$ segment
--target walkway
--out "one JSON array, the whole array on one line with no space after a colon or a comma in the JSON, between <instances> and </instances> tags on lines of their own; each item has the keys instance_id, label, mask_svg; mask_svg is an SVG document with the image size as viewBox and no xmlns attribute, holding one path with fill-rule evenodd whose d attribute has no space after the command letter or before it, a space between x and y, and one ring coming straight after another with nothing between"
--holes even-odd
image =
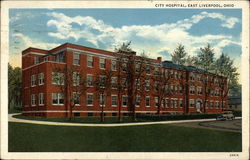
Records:
<instances>
[{"instance_id":1,"label":"walkway","mask_svg":"<svg viewBox=\"0 0 250 160\"><path fill-rule=\"evenodd\" d=\"M126 126L131 126L144 125L161 124L174 124L178 123L195 122L213 121L216 119L205 119L189 120L185 120L171 121L167 121L149 122L145 122L129 123L125 123L107 124L99 124L81 123L74 123L56 122L41 121L35 120L27 120L23 119L15 118L12 116L17 115L21 113L16 113L14 114L9 114L8 116L9 122L26 123L37 124L48 125L65 126L80 126L97 127L109 127Z\"/></svg>"}]
</instances>

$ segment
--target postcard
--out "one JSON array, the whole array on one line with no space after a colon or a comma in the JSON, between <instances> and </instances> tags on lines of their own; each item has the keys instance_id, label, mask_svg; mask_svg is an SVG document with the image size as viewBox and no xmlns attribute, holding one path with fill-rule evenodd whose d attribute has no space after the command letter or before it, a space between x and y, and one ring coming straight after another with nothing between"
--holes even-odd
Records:
<instances>
[{"instance_id":1,"label":"postcard","mask_svg":"<svg viewBox=\"0 0 250 160\"><path fill-rule=\"evenodd\" d=\"M249 159L249 1L243 1L59 1L2 1L1 6L1 159L205 159L229 159L244 160Z\"/></svg>"}]
</instances>

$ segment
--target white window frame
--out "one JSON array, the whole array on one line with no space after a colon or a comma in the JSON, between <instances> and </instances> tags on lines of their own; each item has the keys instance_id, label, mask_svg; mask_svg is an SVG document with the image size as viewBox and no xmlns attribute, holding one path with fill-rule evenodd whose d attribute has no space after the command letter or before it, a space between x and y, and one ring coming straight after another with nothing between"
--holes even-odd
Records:
<instances>
[{"instance_id":1,"label":"white window frame","mask_svg":"<svg viewBox=\"0 0 250 160\"><path fill-rule=\"evenodd\" d=\"M197 87L197 93L198 95L202 95L202 87Z\"/></svg>"},{"instance_id":2,"label":"white window frame","mask_svg":"<svg viewBox=\"0 0 250 160\"><path fill-rule=\"evenodd\" d=\"M116 71L117 69L117 65L115 60L111 60L111 71Z\"/></svg>"},{"instance_id":3,"label":"white window frame","mask_svg":"<svg viewBox=\"0 0 250 160\"><path fill-rule=\"evenodd\" d=\"M135 103L136 107L140 107L140 101L141 103L140 98L140 96L136 96L136 102ZM138 103L138 98L139 100L139 106Z\"/></svg>"},{"instance_id":4,"label":"white window frame","mask_svg":"<svg viewBox=\"0 0 250 160\"><path fill-rule=\"evenodd\" d=\"M73 86L79 86L80 84L80 78L81 80L80 73L78 72L73 72L72 78L73 80Z\"/></svg>"},{"instance_id":5,"label":"white window frame","mask_svg":"<svg viewBox=\"0 0 250 160\"><path fill-rule=\"evenodd\" d=\"M39 57L37 56L35 57L34 58L34 64L39 64Z\"/></svg>"},{"instance_id":6,"label":"white window frame","mask_svg":"<svg viewBox=\"0 0 250 160\"><path fill-rule=\"evenodd\" d=\"M64 73L56 72L52 72L52 78L51 76L52 80L52 84L57 85L64 85L65 82L64 77ZM59 77L56 81L55 83L53 80L54 76L58 76ZM58 75L55 75L56 74Z\"/></svg>"},{"instance_id":7,"label":"white window frame","mask_svg":"<svg viewBox=\"0 0 250 160\"><path fill-rule=\"evenodd\" d=\"M102 107L102 106L105 107L106 105L106 98L105 94L99 94L99 106ZM101 103L102 101L103 103L104 104Z\"/></svg>"},{"instance_id":8,"label":"white window frame","mask_svg":"<svg viewBox=\"0 0 250 160\"><path fill-rule=\"evenodd\" d=\"M126 95L122 95L122 105L123 107L127 107L128 103L128 96ZM124 105L123 101L124 103L124 98L126 98L126 105Z\"/></svg>"},{"instance_id":9,"label":"white window frame","mask_svg":"<svg viewBox=\"0 0 250 160\"><path fill-rule=\"evenodd\" d=\"M150 65L146 65L146 69L145 70L147 71L145 71L147 75L150 75L151 73L151 69Z\"/></svg>"},{"instance_id":10,"label":"white window frame","mask_svg":"<svg viewBox=\"0 0 250 160\"><path fill-rule=\"evenodd\" d=\"M80 65L80 53L74 52L73 53L73 65ZM76 64L76 62L77 62L77 63Z\"/></svg>"},{"instance_id":11,"label":"white window frame","mask_svg":"<svg viewBox=\"0 0 250 160\"><path fill-rule=\"evenodd\" d=\"M38 83L39 85L43 85L44 83L44 73L42 72L38 74Z\"/></svg>"},{"instance_id":12,"label":"white window frame","mask_svg":"<svg viewBox=\"0 0 250 160\"><path fill-rule=\"evenodd\" d=\"M145 99L145 105L146 107L150 107L150 96L146 96ZM147 98L149 101L148 100L149 104L148 106L147 104Z\"/></svg>"},{"instance_id":13,"label":"white window frame","mask_svg":"<svg viewBox=\"0 0 250 160\"><path fill-rule=\"evenodd\" d=\"M150 91L150 80L145 80L145 91Z\"/></svg>"},{"instance_id":14,"label":"white window frame","mask_svg":"<svg viewBox=\"0 0 250 160\"><path fill-rule=\"evenodd\" d=\"M44 104L44 93L39 93L39 106L43 106Z\"/></svg>"},{"instance_id":15,"label":"white window frame","mask_svg":"<svg viewBox=\"0 0 250 160\"><path fill-rule=\"evenodd\" d=\"M113 89L117 89L118 87L118 83L117 82L118 78L116 77L111 77L111 88Z\"/></svg>"},{"instance_id":16,"label":"white window frame","mask_svg":"<svg viewBox=\"0 0 250 160\"><path fill-rule=\"evenodd\" d=\"M106 69L106 59L105 58L99 58L99 67L100 67L100 69ZM104 65L102 66L102 65ZM104 66L104 67L103 67Z\"/></svg>"},{"instance_id":17,"label":"white window frame","mask_svg":"<svg viewBox=\"0 0 250 160\"><path fill-rule=\"evenodd\" d=\"M73 92L73 102L75 105L76 106L80 106L80 93L77 92ZM79 103L75 103L75 99L78 98ZM77 96L77 97L76 98L76 96Z\"/></svg>"},{"instance_id":18,"label":"white window frame","mask_svg":"<svg viewBox=\"0 0 250 160\"><path fill-rule=\"evenodd\" d=\"M93 56L87 55L87 67L92 68L94 67L94 57ZM92 65L89 65L89 61L91 64Z\"/></svg>"},{"instance_id":19,"label":"white window frame","mask_svg":"<svg viewBox=\"0 0 250 160\"><path fill-rule=\"evenodd\" d=\"M195 100L193 99L189 99L189 108L195 108ZM191 102L194 102L192 104L194 105L192 106L191 107Z\"/></svg>"},{"instance_id":20,"label":"white window frame","mask_svg":"<svg viewBox=\"0 0 250 160\"><path fill-rule=\"evenodd\" d=\"M36 85L36 75L31 75L31 87L37 86Z\"/></svg>"},{"instance_id":21,"label":"white window frame","mask_svg":"<svg viewBox=\"0 0 250 160\"><path fill-rule=\"evenodd\" d=\"M31 94L31 106L36 106L36 95L35 94Z\"/></svg>"},{"instance_id":22,"label":"white window frame","mask_svg":"<svg viewBox=\"0 0 250 160\"><path fill-rule=\"evenodd\" d=\"M93 74L87 74L86 76L87 76L87 87L93 87ZM91 81L90 80L91 79ZM89 83L89 82L91 82ZM90 78L91 77L91 78ZM91 84L90 84L91 83Z\"/></svg>"},{"instance_id":23,"label":"white window frame","mask_svg":"<svg viewBox=\"0 0 250 160\"><path fill-rule=\"evenodd\" d=\"M63 103L60 103L60 100L62 97L63 101L64 102L64 94L62 93L52 93L52 105L64 105L64 103ZM55 95L57 103L53 103L53 99L54 95Z\"/></svg>"},{"instance_id":24,"label":"white window frame","mask_svg":"<svg viewBox=\"0 0 250 160\"><path fill-rule=\"evenodd\" d=\"M88 106L93 106L94 101L94 97L93 93L87 93L86 99L87 105ZM89 102L89 101L88 97L89 98L88 96L91 95L92 97L92 104L87 103Z\"/></svg>"},{"instance_id":25,"label":"white window frame","mask_svg":"<svg viewBox=\"0 0 250 160\"><path fill-rule=\"evenodd\" d=\"M159 103L159 98L157 97L153 98L155 99L155 107L158 107L157 103Z\"/></svg>"},{"instance_id":26,"label":"white window frame","mask_svg":"<svg viewBox=\"0 0 250 160\"><path fill-rule=\"evenodd\" d=\"M111 95L111 106L113 107L117 107L118 103L118 96L116 95ZM113 97L116 97L116 101L114 102L117 104L113 104Z\"/></svg>"}]
</instances>

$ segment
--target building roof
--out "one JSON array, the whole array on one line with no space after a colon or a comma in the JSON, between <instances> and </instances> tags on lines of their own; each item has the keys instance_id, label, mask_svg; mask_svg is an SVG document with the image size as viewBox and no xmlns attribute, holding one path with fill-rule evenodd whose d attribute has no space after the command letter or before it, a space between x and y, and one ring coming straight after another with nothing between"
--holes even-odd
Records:
<instances>
[{"instance_id":1,"label":"building roof","mask_svg":"<svg viewBox=\"0 0 250 160\"><path fill-rule=\"evenodd\" d=\"M237 105L242 104L242 100L241 96L234 96L232 97L228 97L228 105Z\"/></svg>"}]
</instances>

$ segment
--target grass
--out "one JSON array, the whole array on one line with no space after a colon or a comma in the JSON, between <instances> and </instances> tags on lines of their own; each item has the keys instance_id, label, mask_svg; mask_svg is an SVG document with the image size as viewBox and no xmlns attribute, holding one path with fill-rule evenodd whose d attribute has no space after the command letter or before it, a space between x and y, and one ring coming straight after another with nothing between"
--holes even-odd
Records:
<instances>
[{"instance_id":1,"label":"grass","mask_svg":"<svg viewBox=\"0 0 250 160\"><path fill-rule=\"evenodd\" d=\"M42 151L51 152L127 152L234 152L238 152L242 150L241 133L230 132L204 129L183 127L163 124L155 125L134 126L112 127L89 127L55 126L41 125L9 122L9 151L12 152L44 152Z\"/></svg>"}]
</instances>

